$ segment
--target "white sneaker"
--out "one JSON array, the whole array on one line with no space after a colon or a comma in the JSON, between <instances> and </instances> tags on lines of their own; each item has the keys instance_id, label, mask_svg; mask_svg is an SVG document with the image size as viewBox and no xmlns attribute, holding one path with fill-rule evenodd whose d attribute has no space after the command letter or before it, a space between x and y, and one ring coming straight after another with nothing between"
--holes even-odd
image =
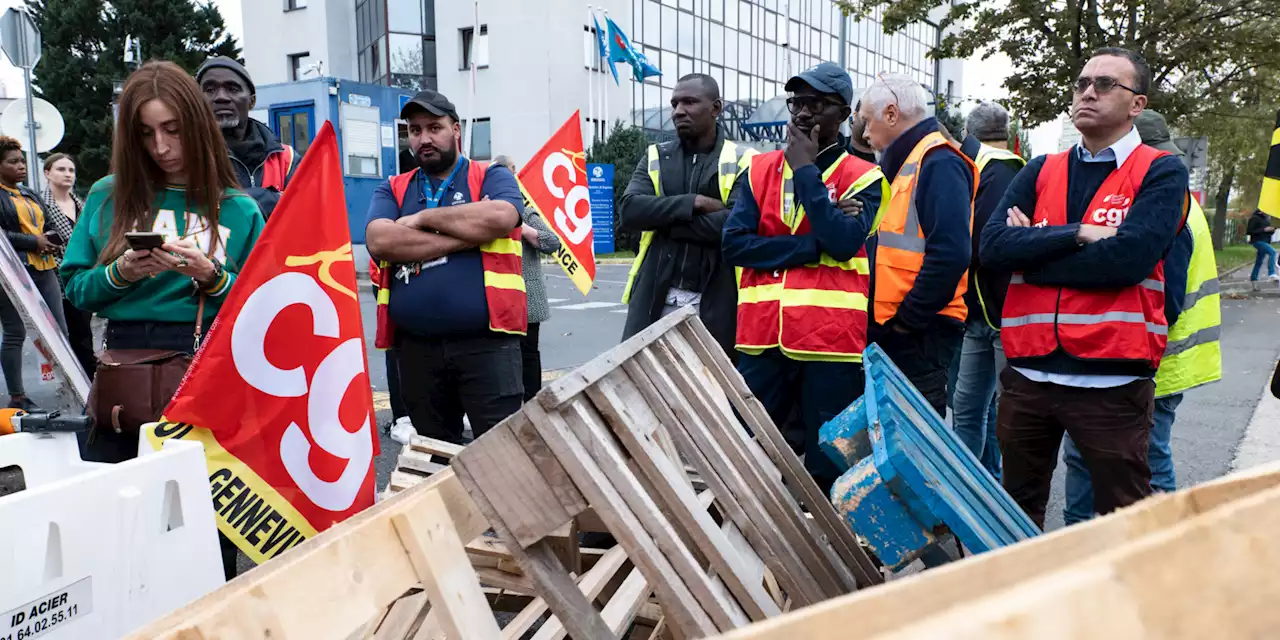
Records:
<instances>
[{"instance_id":1,"label":"white sneaker","mask_svg":"<svg viewBox=\"0 0 1280 640\"><path fill-rule=\"evenodd\" d=\"M1280 281L1280 275L1274 274L1268 277L1269 280L1274 281Z\"/></svg>"},{"instance_id":2,"label":"white sneaker","mask_svg":"<svg viewBox=\"0 0 1280 640\"><path fill-rule=\"evenodd\" d=\"M396 420L391 429L389 434L393 440L403 445L409 444L413 436L417 434L416 430L408 417L402 417Z\"/></svg>"}]
</instances>

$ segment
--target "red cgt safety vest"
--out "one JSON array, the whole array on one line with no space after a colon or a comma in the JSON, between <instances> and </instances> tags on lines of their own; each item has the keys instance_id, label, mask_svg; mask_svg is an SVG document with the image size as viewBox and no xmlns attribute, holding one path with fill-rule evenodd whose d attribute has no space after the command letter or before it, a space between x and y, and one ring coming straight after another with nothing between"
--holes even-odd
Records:
<instances>
[{"instance_id":1,"label":"red cgt safety vest","mask_svg":"<svg viewBox=\"0 0 1280 640\"><path fill-rule=\"evenodd\" d=\"M277 191L283 191L287 184L296 154L293 148L288 145L283 145L283 150L269 155L263 164L263 177L260 186L264 188L273 188Z\"/></svg>"},{"instance_id":2,"label":"red cgt safety vest","mask_svg":"<svg viewBox=\"0 0 1280 640\"><path fill-rule=\"evenodd\" d=\"M497 239L480 246L484 276L485 295L488 309L490 331L523 335L527 332L527 303L522 267L522 252L519 227L510 232L507 237ZM371 272L371 280L378 289L375 346L379 349L390 349L394 343L394 329L389 316L390 287L393 270L388 262L381 260ZM468 168L467 183L471 202L478 202L488 163L471 161ZM397 205L402 206L407 191L418 169L391 177L390 183Z\"/></svg>"},{"instance_id":3,"label":"red cgt safety vest","mask_svg":"<svg viewBox=\"0 0 1280 640\"><path fill-rule=\"evenodd\" d=\"M824 252L817 263L775 271L743 268L739 285L736 349L753 355L777 346L789 357L799 360L842 361L860 362L866 345L868 295L870 286L870 267L865 247L849 260L841 263ZM761 236L805 235L810 233L810 223L803 210L795 201L792 171L786 164L782 150L754 156L748 170L751 189L760 212L758 232ZM833 200L842 199L882 181L883 174L875 164L844 154L822 176ZM883 197L881 211L888 205L888 197ZM862 215L877 215L881 212L865 212Z\"/></svg>"},{"instance_id":4,"label":"red cgt safety vest","mask_svg":"<svg viewBox=\"0 0 1280 640\"><path fill-rule=\"evenodd\" d=\"M1020 273L1013 274L1003 309L1001 339L1008 358L1046 357L1060 347L1068 355L1084 360L1143 361L1153 370L1157 368L1166 346L1168 329L1164 308L1164 272L1162 259L1141 284L1115 289L1078 289L1027 284ZM1117 227L1122 223L1153 161L1167 153L1142 144L1103 182L1088 206L1082 224ZM1032 223L1038 226L1058 226L1067 224L1068 159L1073 150L1047 156L1037 180L1037 203Z\"/></svg>"}]
</instances>

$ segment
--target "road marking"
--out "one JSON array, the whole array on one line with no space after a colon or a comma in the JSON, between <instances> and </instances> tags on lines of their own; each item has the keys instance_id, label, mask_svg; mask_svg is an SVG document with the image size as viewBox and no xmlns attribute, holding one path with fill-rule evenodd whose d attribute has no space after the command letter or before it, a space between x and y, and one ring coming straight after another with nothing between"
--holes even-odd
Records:
<instances>
[{"instance_id":1,"label":"road marking","mask_svg":"<svg viewBox=\"0 0 1280 640\"><path fill-rule=\"evenodd\" d=\"M567 301L569 299L561 298L548 298L547 300L548 304L555 304Z\"/></svg>"},{"instance_id":2,"label":"road marking","mask_svg":"<svg viewBox=\"0 0 1280 640\"><path fill-rule=\"evenodd\" d=\"M610 308L620 306L622 303L614 302L584 302L575 304L554 307L554 309L561 310L584 310Z\"/></svg>"},{"instance_id":3,"label":"road marking","mask_svg":"<svg viewBox=\"0 0 1280 640\"><path fill-rule=\"evenodd\" d=\"M615 313L624 314L628 313L629 309L616 309L618 310L613 310L610 312Z\"/></svg>"},{"instance_id":4,"label":"road marking","mask_svg":"<svg viewBox=\"0 0 1280 640\"><path fill-rule=\"evenodd\" d=\"M597 278L592 282L595 284L605 283L612 284L625 285L628 281L614 280ZM568 280L572 280L569 277L555 274L543 274L548 278L554 278Z\"/></svg>"}]
</instances>

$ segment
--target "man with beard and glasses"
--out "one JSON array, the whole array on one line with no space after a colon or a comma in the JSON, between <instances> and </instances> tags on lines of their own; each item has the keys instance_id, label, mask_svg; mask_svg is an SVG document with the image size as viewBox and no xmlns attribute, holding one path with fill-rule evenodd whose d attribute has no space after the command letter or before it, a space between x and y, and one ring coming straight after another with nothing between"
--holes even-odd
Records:
<instances>
[{"instance_id":1,"label":"man with beard and glasses","mask_svg":"<svg viewBox=\"0 0 1280 640\"><path fill-rule=\"evenodd\" d=\"M371 256L379 260L378 345L394 347L401 384L401 393L416 431L425 436L463 445L464 415L477 438L519 408L522 400L521 339L527 328L526 294L522 271L521 229L522 195L514 174L504 166L473 161L459 155L460 124L454 105L444 95L429 90L418 93L401 111L419 167L379 185L373 196L367 218L366 243Z\"/></svg>"},{"instance_id":2,"label":"man with beard and glasses","mask_svg":"<svg viewBox=\"0 0 1280 640\"><path fill-rule=\"evenodd\" d=\"M268 126L249 117L249 111L256 105L256 88L244 66L229 57L217 56L207 60L197 71L196 80L212 109L227 145L235 172L241 187L257 201L264 216L269 218L298 166L302 155L288 145L282 144Z\"/></svg>"}]
</instances>

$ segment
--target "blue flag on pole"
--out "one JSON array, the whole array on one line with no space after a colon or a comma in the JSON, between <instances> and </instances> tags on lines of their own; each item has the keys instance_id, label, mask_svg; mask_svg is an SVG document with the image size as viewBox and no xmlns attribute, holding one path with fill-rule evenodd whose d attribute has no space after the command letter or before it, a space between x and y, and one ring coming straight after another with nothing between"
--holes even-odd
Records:
<instances>
[{"instance_id":1,"label":"blue flag on pole","mask_svg":"<svg viewBox=\"0 0 1280 640\"><path fill-rule=\"evenodd\" d=\"M619 80L614 59L610 55L605 33L601 27L593 14L593 21L598 49L598 56L603 59L607 60L615 82L615 86L619 84Z\"/></svg>"},{"instance_id":2,"label":"blue flag on pole","mask_svg":"<svg viewBox=\"0 0 1280 640\"><path fill-rule=\"evenodd\" d=\"M625 34L612 19L606 16L609 36L609 61L614 62L624 62L631 65L634 79L641 83L645 77L661 76L661 71L649 62L645 56L634 49Z\"/></svg>"}]
</instances>

